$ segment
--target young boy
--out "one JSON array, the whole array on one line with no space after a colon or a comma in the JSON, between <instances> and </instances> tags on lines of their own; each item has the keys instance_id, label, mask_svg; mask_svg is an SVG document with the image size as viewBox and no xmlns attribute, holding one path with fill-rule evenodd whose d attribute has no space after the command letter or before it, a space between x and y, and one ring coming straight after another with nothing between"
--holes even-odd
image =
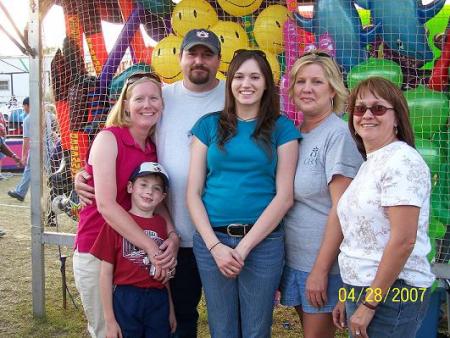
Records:
<instances>
[{"instance_id":1,"label":"young boy","mask_svg":"<svg viewBox=\"0 0 450 338\"><path fill-rule=\"evenodd\" d=\"M100 284L102 302L107 331L107 338L128 337L169 337L171 332L175 331L176 325L175 316L170 294L169 287L153 279L154 269L144 251L136 247L112 229L109 225L105 224L91 250L92 254L101 260ZM168 182L168 175L160 164L153 162L144 162L134 170L129 180L127 189L131 196L132 205L129 213L142 228L148 236L161 243L167 238L166 221L160 216L154 213L155 208L165 199ZM169 277L174 274L172 270Z\"/></svg>"}]
</instances>

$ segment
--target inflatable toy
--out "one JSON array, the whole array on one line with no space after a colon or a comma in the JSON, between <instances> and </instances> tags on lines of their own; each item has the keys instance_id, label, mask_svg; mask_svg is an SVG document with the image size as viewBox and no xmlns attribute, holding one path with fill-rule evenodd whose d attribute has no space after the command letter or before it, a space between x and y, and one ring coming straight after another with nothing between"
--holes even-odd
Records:
<instances>
[{"instance_id":1,"label":"inflatable toy","mask_svg":"<svg viewBox=\"0 0 450 338\"><path fill-rule=\"evenodd\" d=\"M446 232L447 228L444 224L435 218L431 218L429 225L428 233L431 239L439 239L444 237Z\"/></svg>"},{"instance_id":2,"label":"inflatable toy","mask_svg":"<svg viewBox=\"0 0 450 338\"><path fill-rule=\"evenodd\" d=\"M162 16L168 14L170 14L171 11L173 6L173 2L170 0L134 0L137 2L141 4L144 8L146 10L155 15Z\"/></svg>"},{"instance_id":3,"label":"inflatable toy","mask_svg":"<svg viewBox=\"0 0 450 338\"><path fill-rule=\"evenodd\" d=\"M176 5L172 13L171 21L173 30L177 36L184 36L189 30L202 28L209 29L218 22L218 17L215 10L207 1L201 0L184 0Z\"/></svg>"},{"instance_id":4,"label":"inflatable toy","mask_svg":"<svg viewBox=\"0 0 450 338\"><path fill-rule=\"evenodd\" d=\"M242 16L247 15L252 13L260 7L262 0L217 0L218 3L225 12L233 16Z\"/></svg>"},{"instance_id":5,"label":"inflatable toy","mask_svg":"<svg viewBox=\"0 0 450 338\"><path fill-rule=\"evenodd\" d=\"M229 63L230 63L235 51L239 49L247 49L249 46L249 41L246 33L243 27L237 23L232 22L228 21L223 21L219 20L217 24L212 27L211 29L218 37L221 43L221 63L219 69L220 71L225 72L228 70Z\"/></svg>"},{"instance_id":6,"label":"inflatable toy","mask_svg":"<svg viewBox=\"0 0 450 338\"><path fill-rule=\"evenodd\" d=\"M431 141L426 139L416 138L415 143L416 149L421 155L429 167L431 174L439 173L439 170L442 158L441 157L441 152L439 147Z\"/></svg>"},{"instance_id":7,"label":"inflatable toy","mask_svg":"<svg viewBox=\"0 0 450 338\"><path fill-rule=\"evenodd\" d=\"M284 48L283 39L283 27L285 22L289 17L287 8L280 5L273 5L264 9L257 17L254 24L254 35L259 47L264 50L266 50L274 54L278 54L282 52Z\"/></svg>"},{"instance_id":8,"label":"inflatable toy","mask_svg":"<svg viewBox=\"0 0 450 338\"><path fill-rule=\"evenodd\" d=\"M410 112L410 119L416 136L425 139L431 139L432 134L440 130L447 122L449 115L449 102L447 97L444 93L431 90L423 86L418 86L417 88L406 91L405 96L407 100Z\"/></svg>"},{"instance_id":9,"label":"inflatable toy","mask_svg":"<svg viewBox=\"0 0 450 338\"><path fill-rule=\"evenodd\" d=\"M325 33L329 34L335 44L336 56L336 60L344 69L347 73L354 66L362 62L367 58L366 45L370 42L375 40L377 26L371 28L363 31L360 19L353 2L348 0L319 0L314 3L313 18L306 18L297 13L293 13L296 21L300 28L312 33L317 37Z\"/></svg>"},{"instance_id":10,"label":"inflatable toy","mask_svg":"<svg viewBox=\"0 0 450 338\"><path fill-rule=\"evenodd\" d=\"M354 88L359 82L369 77L374 76L379 76L385 78L389 80L401 88L403 81L403 74L400 66L396 63L390 60L370 58L368 60L357 65L353 67L347 76L347 85L350 90Z\"/></svg>"},{"instance_id":11,"label":"inflatable toy","mask_svg":"<svg viewBox=\"0 0 450 338\"><path fill-rule=\"evenodd\" d=\"M146 72L150 72L151 70L150 65L142 63L138 63L133 65L129 67L120 74L113 78L109 87L109 96L111 101L115 101L117 100L126 81L132 74Z\"/></svg>"},{"instance_id":12,"label":"inflatable toy","mask_svg":"<svg viewBox=\"0 0 450 338\"><path fill-rule=\"evenodd\" d=\"M421 1L413 0L406 0L402 1L401 5L394 1L381 1L355 0L355 3L362 7L371 11L371 16L374 23L380 26L379 34L381 34L383 40L388 46L392 50L400 54L416 60L428 61L433 58L433 54L427 42L427 38L424 27L425 22L435 16L445 4L445 0L436 0L426 5L422 5Z\"/></svg>"},{"instance_id":13,"label":"inflatable toy","mask_svg":"<svg viewBox=\"0 0 450 338\"><path fill-rule=\"evenodd\" d=\"M161 78L165 83L172 83L176 81L181 80L183 76L181 70L179 63L180 47L181 49L182 38L178 37L174 35L169 35L160 41L154 48L152 55L152 66L155 71Z\"/></svg>"}]
</instances>

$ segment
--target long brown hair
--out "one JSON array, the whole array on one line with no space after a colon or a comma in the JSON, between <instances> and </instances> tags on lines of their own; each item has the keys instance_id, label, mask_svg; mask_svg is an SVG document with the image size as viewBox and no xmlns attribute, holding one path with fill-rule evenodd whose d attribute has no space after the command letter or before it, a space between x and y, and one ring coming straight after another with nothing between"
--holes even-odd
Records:
<instances>
[{"instance_id":1,"label":"long brown hair","mask_svg":"<svg viewBox=\"0 0 450 338\"><path fill-rule=\"evenodd\" d=\"M242 64L249 59L254 59L257 63L264 77L266 89L263 94L258 114L257 123L252 136L265 150L269 154L271 154L271 137L276 121L280 114L278 91L276 89L270 65L267 60L265 55L262 51L256 50L238 50L229 65L226 83L225 106L219 118L218 131L218 146L223 150L224 144L236 134L237 119L236 104L231 88L231 84L236 73Z\"/></svg>"},{"instance_id":2,"label":"long brown hair","mask_svg":"<svg viewBox=\"0 0 450 338\"><path fill-rule=\"evenodd\" d=\"M402 91L390 81L381 77L370 77L360 82L351 92L348 101L348 109L349 115L348 124L350 131L359 151L366 160L367 156L366 151L361 137L357 133L356 135L353 120L353 116L356 100L361 97L366 93L370 93L377 98L381 98L390 103L393 107L395 116L398 124L396 137L400 140L405 142L412 147L415 148L415 143L413 131L408 117L409 115L409 109L405 98Z\"/></svg>"}]
</instances>

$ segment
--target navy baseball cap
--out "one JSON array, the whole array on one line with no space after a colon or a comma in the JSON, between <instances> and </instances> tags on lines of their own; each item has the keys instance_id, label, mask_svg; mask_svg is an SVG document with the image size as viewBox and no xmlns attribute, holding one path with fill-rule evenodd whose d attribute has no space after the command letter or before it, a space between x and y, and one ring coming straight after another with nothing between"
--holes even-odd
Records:
<instances>
[{"instance_id":1,"label":"navy baseball cap","mask_svg":"<svg viewBox=\"0 0 450 338\"><path fill-rule=\"evenodd\" d=\"M169 179L168 175L166 171L161 164L160 164L156 162L143 162L134 170L129 179L129 181L134 182L138 177L142 177L147 176L153 174L158 174L163 180L166 187L170 186L169 185Z\"/></svg>"},{"instance_id":2,"label":"navy baseball cap","mask_svg":"<svg viewBox=\"0 0 450 338\"><path fill-rule=\"evenodd\" d=\"M210 49L214 54L219 55L221 52L221 45L219 40L216 34L211 31L204 29L192 29L184 36L181 47L182 50L188 50L198 45L202 45Z\"/></svg>"}]
</instances>

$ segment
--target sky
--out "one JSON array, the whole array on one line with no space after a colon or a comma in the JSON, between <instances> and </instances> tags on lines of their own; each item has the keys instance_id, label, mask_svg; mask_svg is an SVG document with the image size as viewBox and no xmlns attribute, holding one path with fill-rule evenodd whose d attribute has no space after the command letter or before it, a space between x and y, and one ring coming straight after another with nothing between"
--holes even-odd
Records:
<instances>
[{"instance_id":1,"label":"sky","mask_svg":"<svg viewBox=\"0 0 450 338\"><path fill-rule=\"evenodd\" d=\"M43 22L43 47L60 47L65 36L65 28L62 7L54 5L47 14ZM29 16L28 9L29 0L0 0L5 6L14 20L20 31L22 32L25 26ZM112 47L121 29L121 25L107 23L103 23L103 27L106 49L109 51ZM0 29L0 56L5 55L11 56L22 55L21 51L10 41L4 33ZM12 35L17 36L0 8L0 22L5 29L9 31ZM146 44L154 44L154 42L144 34L144 39ZM432 2L434 0L421 0L425 4ZM446 3L450 3L450 0L447 0Z\"/></svg>"}]
</instances>

